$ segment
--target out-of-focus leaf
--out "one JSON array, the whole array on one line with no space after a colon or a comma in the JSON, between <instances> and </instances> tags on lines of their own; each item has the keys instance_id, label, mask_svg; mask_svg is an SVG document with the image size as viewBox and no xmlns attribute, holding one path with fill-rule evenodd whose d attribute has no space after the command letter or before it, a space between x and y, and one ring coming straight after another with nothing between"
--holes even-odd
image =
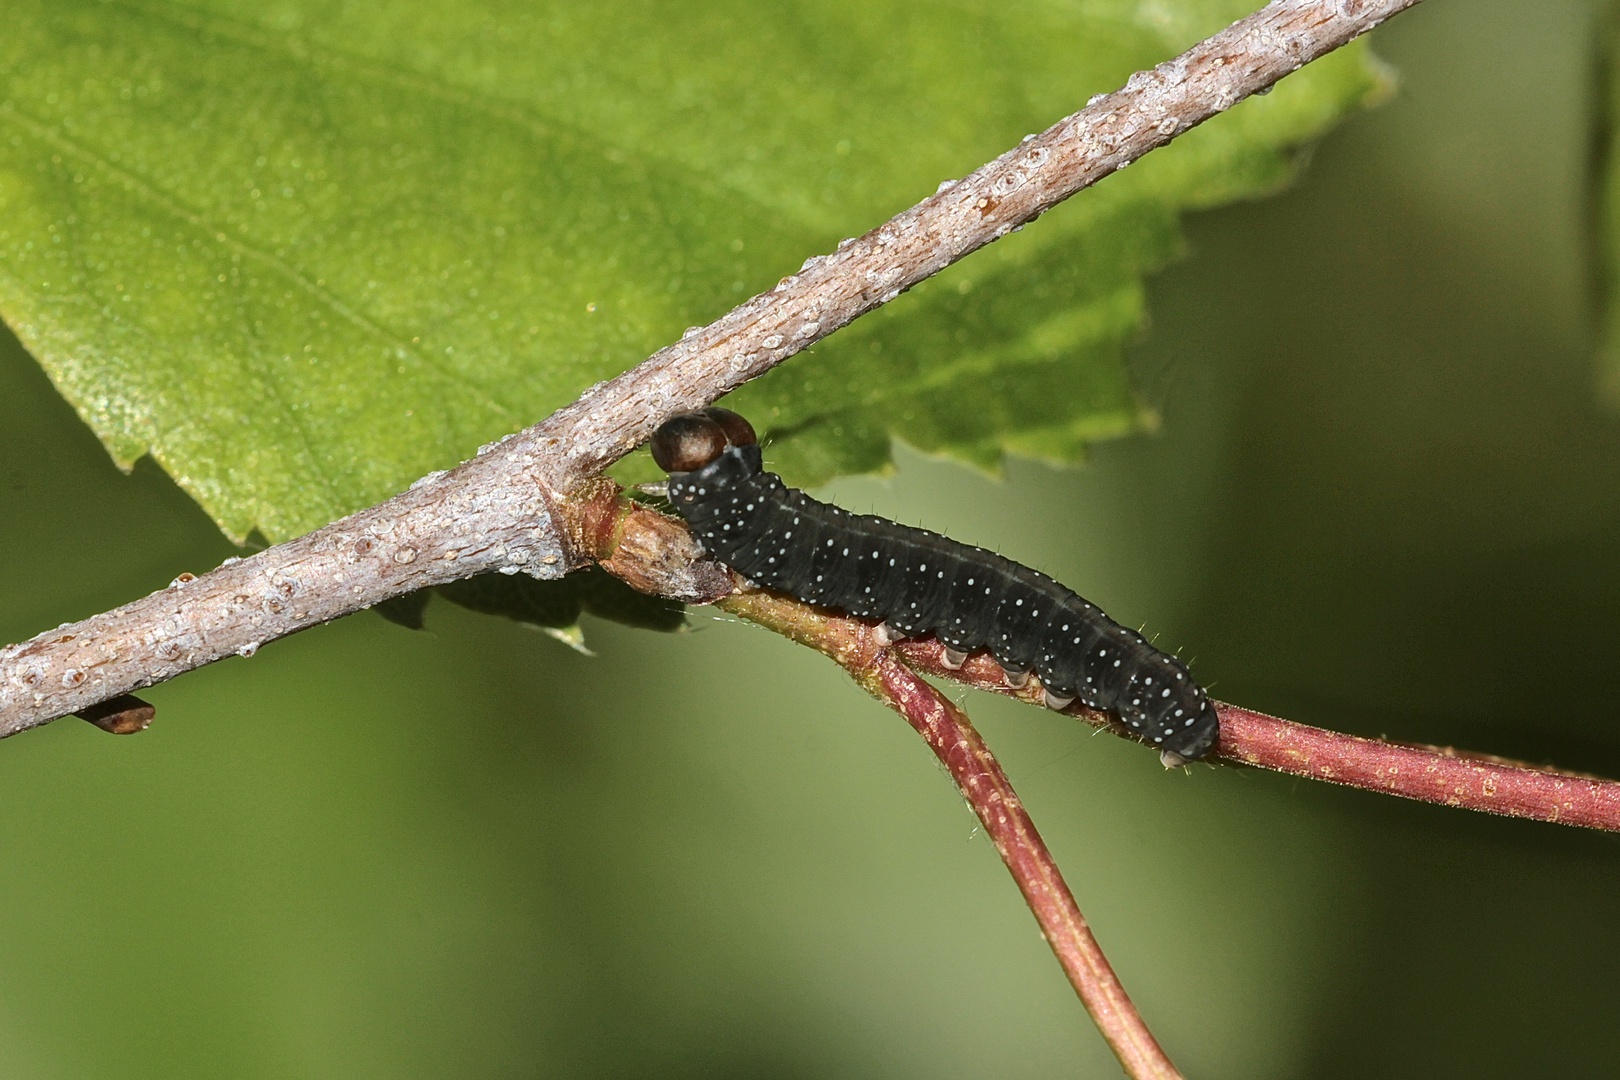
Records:
<instances>
[{"instance_id":1,"label":"out-of-focus leaf","mask_svg":"<svg viewBox=\"0 0 1620 1080\"><path fill-rule=\"evenodd\" d=\"M1595 143L1599 151L1591 159L1597 166L1591 189L1601 225L1592 249L1603 309L1603 329L1598 387L1611 406L1620 406L1620 2L1610 0L1603 22L1605 34L1600 66L1600 92L1597 96Z\"/></svg>"},{"instance_id":2,"label":"out-of-focus leaf","mask_svg":"<svg viewBox=\"0 0 1620 1080\"><path fill-rule=\"evenodd\" d=\"M1247 11L1251 0L1105 0L920 6L899 0L770 5L643 0L587 5L501 0L201 0L188 4L118 0L12 0L0 40L0 311L121 463L151 452L234 538L257 527L277 541L375 501L548 412L850 235L861 232L1084 102ZM1177 252L1176 212L1268 190L1288 178L1293 151L1383 84L1369 53L1355 46L1293 75L1268 97L1248 102L736 395L733 402L773 433L776 464L798 483L885 465L891 435L988 466L1006 450L1071 461L1089 439L1133 428L1145 417L1124 376L1119 351L1143 323L1141 276Z\"/></svg>"}]
</instances>

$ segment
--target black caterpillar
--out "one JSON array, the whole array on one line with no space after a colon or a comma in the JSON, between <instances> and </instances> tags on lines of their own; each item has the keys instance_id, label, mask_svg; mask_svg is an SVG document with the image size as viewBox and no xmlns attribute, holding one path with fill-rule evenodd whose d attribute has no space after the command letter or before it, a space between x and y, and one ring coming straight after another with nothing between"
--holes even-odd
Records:
<instances>
[{"instance_id":1,"label":"black caterpillar","mask_svg":"<svg viewBox=\"0 0 1620 1080\"><path fill-rule=\"evenodd\" d=\"M761 586L860 618L880 620L892 640L933 632L946 647L946 664L958 667L970 651L986 647L1004 668L1009 685L1023 686L1031 670L1040 677L1048 707L1061 710L1077 697L1091 708L1112 711L1134 733L1160 749L1167 766L1205 757L1219 738L1216 712L1181 660L1160 651L1051 578L992 552L875 516L855 515L786 487L777 475L764 471L755 432L743 417L726 409L712 408L673 417L658 428L651 445L654 459L669 475L668 496L706 552Z\"/></svg>"}]
</instances>

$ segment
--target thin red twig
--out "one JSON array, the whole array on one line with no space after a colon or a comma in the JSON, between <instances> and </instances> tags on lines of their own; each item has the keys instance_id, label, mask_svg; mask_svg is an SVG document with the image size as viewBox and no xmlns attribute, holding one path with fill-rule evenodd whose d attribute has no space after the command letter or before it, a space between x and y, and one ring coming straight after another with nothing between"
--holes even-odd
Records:
<instances>
[{"instance_id":1,"label":"thin red twig","mask_svg":"<svg viewBox=\"0 0 1620 1080\"><path fill-rule=\"evenodd\" d=\"M1222 730L1215 756L1226 761L1425 802L1507 816L1620 832L1620 781L1546 768L1483 754L1336 733L1217 702ZM972 656L959 670L946 667L939 642L922 638L899 645L909 665L928 674L1039 704L1042 692L1035 680L1021 690L1007 686L1002 669L987 655ZM1072 705L1065 712L1129 737L1108 715Z\"/></svg>"},{"instance_id":2,"label":"thin red twig","mask_svg":"<svg viewBox=\"0 0 1620 1080\"><path fill-rule=\"evenodd\" d=\"M1343 734L1301 724L1230 705L1218 705L1222 731L1217 753L1228 761L1416 800L1488 813L1620 832L1620 782L1444 748L1399 743Z\"/></svg>"},{"instance_id":3,"label":"thin red twig","mask_svg":"<svg viewBox=\"0 0 1620 1080\"><path fill-rule=\"evenodd\" d=\"M982 824L1026 900L1054 954L1094 1022L1132 1080L1180 1080L1181 1076L1151 1033L1108 962L1051 855L1007 777L967 716L902 661L895 650L877 645L870 625L843 618L775 594L752 592L728 597L720 606L823 652L844 667L860 685L901 715L921 735L945 767Z\"/></svg>"},{"instance_id":4,"label":"thin red twig","mask_svg":"<svg viewBox=\"0 0 1620 1080\"><path fill-rule=\"evenodd\" d=\"M1179 1080L1180 1074L1151 1033L1103 953L1053 859L1000 766L966 715L885 649L874 665L886 701L916 729L946 768L974 810L1019 887L1073 988L1127 1073L1137 1080Z\"/></svg>"}]
</instances>

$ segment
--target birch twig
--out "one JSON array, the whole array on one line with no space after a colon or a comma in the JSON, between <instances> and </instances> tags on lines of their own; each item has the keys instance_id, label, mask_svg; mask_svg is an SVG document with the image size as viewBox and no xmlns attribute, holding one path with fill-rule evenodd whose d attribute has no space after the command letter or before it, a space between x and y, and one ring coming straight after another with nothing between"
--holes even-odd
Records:
<instances>
[{"instance_id":1,"label":"birch twig","mask_svg":"<svg viewBox=\"0 0 1620 1080\"><path fill-rule=\"evenodd\" d=\"M0 650L0 736L14 734L234 654L249 655L264 643L420 588L494 570L552 579L588 563L575 494L613 461L645 440L663 417L710 402L1159 146L1383 22L1419 0L1278 0L1060 121L833 253L809 259L796 274L523 432L510 436L448 473L424 477L403 494L296 539L192 578L121 607ZM710 599L701 581L671 586L675 599Z\"/></svg>"}]
</instances>

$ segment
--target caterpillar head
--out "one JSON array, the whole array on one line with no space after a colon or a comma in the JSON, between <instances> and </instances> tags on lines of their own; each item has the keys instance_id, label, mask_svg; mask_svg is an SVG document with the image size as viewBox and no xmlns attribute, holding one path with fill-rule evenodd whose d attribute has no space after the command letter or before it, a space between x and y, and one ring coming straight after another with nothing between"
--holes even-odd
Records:
<instances>
[{"instance_id":1,"label":"caterpillar head","mask_svg":"<svg viewBox=\"0 0 1620 1080\"><path fill-rule=\"evenodd\" d=\"M733 411L717 407L710 407L699 411L675 415L658 427L651 440L651 452L659 467L669 473L698 471L716 460L729 446L751 446L757 444L757 436L748 421Z\"/></svg>"}]
</instances>

